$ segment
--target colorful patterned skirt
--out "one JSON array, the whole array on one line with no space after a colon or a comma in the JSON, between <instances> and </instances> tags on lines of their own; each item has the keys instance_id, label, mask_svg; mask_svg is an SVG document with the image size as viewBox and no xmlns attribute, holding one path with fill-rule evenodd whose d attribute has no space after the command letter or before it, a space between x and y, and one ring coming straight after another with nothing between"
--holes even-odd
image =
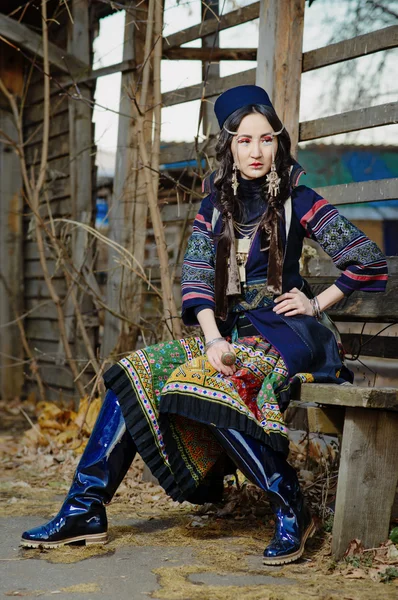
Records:
<instances>
[{"instance_id":1,"label":"colorful patterned skirt","mask_svg":"<svg viewBox=\"0 0 398 600\"><path fill-rule=\"evenodd\" d=\"M105 373L104 379L107 387L115 392L119 400L127 426L143 459L168 494L176 501L188 500L200 503L214 499L214 480L220 482L227 471L228 459L211 432L212 427L232 428L244 432L270 446L275 450L288 454L287 430L279 408L278 397L288 389L288 373L282 357L269 343L258 337L245 337L233 343L237 358L235 375L227 377L215 370L206 359L203 337L198 336L175 341L165 342L134 352L121 360Z\"/></svg>"}]
</instances>

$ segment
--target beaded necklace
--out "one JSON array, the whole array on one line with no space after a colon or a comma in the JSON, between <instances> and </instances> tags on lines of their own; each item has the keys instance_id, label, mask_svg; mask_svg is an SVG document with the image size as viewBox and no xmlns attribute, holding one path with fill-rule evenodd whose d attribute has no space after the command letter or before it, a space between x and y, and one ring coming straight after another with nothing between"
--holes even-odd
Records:
<instances>
[{"instance_id":1,"label":"beaded necklace","mask_svg":"<svg viewBox=\"0 0 398 600\"><path fill-rule=\"evenodd\" d=\"M260 225L260 221L249 225L236 222L233 219L233 224L234 228L239 234L243 236L242 238L237 238L237 250L236 255L240 281L245 284L246 280L246 266L251 246Z\"/></svg>"}]
</instances>

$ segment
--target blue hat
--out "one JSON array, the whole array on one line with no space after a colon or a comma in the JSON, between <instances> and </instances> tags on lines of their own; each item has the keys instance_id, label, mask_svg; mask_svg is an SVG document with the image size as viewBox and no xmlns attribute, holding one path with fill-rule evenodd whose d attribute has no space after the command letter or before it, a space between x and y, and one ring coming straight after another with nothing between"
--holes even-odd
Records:
<instances>
[{"instance_id":1,"label":"blue hat","mask_svg":"<svg viewBox=\"0 0 398 600\"><path fill-rule=\"evenodd\" d=\"M265 105L273 108L270 98L264 89L258 86L252 85L242 85L230 89L221 94L217 99L214 106L214 110L221 129L225 121L230 115L238 109L248 105L259 104Z\"/></svg>"}]
</instances>

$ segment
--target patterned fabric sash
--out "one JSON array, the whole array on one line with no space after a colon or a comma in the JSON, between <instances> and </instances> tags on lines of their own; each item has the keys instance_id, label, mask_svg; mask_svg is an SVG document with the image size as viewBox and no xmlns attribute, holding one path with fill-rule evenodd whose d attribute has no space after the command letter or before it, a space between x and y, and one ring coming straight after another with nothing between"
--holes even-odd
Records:
<instances>
[{"instance_id":1,"label":"patterned fabric sash","mask_svg":"<svg viewBox=\"0 0 398 600\"><path fill-rule=\"evenodd\" d=\"M257 282L259 283L242 284L242 292L240 296L232 300L231 309L233 313L251 310L264 307L272 303L275 294L268 289L266 282Z\"/></svg>"}]
</instances>

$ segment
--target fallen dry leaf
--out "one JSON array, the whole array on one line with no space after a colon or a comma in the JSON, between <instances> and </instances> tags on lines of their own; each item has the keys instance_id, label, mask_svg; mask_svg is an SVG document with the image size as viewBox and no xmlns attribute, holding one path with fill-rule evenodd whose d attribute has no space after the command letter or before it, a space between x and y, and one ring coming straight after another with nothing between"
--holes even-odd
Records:
<instances>
[{"instance_id":1,"label":"fallen dry leaf","mask_svg":"<svg viewBox=\"0 0 398 600\"><path fill-rule=\"evenodd\" d=\"M364 548L364 547L361 541L357 539L353 539L350 543L344 555L344 557L348 557L363 554Z\"/></svg>"}]
</instances>

